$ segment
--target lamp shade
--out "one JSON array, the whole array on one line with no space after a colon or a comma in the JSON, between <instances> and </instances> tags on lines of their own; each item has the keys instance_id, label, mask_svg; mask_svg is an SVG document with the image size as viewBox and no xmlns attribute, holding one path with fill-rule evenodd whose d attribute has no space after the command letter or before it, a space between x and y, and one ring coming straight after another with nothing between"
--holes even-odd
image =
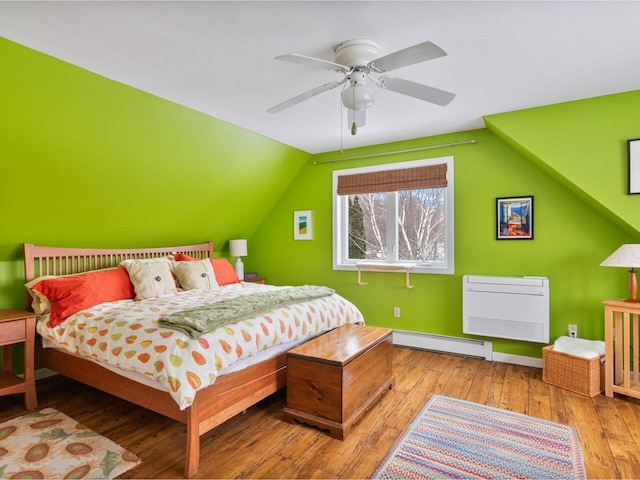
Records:
<instances>
[{"instance_id":1,"label":"lamp shade","mask_svg":"<svg viewBox=\"0 0 640 480\"><path fill-rule=\"evenodd\" d=\"M629 297L625 302L640 303L637 298L638 288L637 276L636 275L635 268L640 268L640 244L624 244L600 264L602 266L631 268L630 273L628 286L629 290Z\"/></svg>"},{"instance_id":2,"label":"lamp shade","mask_svg":"<svg viewBox=\"0 0 640 480\"><path fill-rule=\"evenodd\" d=\"M600 264L601 266L635 268L640 268L640 244L625 244L620 247L612 254Z\"/></svg>"},{"instance_id":3,"label":"lamp shade","mask_svg":"<svg viewBox=\"0 0 640 480\"><path fill-rule=\"evenodd\" d=\"M247 243L246 239L235 239L229 241L230 255L237 257L247 256Z\"/></svg>"}]
</instances>

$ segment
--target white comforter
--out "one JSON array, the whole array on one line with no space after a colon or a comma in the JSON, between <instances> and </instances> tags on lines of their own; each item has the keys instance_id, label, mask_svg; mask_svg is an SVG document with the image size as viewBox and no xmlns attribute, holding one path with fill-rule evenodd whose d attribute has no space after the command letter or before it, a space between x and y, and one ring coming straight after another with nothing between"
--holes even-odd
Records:
<instances>
[{"instance_id":1,"label":"white comforter","mask_svg":"<svg viewBox=\"0 0 640 480\"><path fill-rule=\"evenodd\" d=\"M164 386L182 409L191 405L198 390L214 383L219 372L239 360L251 357L270 347L297 340L301 342L320 333L348 323L363 323L362 313L350 302L336 294L278 309L250 320L241 321L207 333L195 340L178 331L160 328L157 323L160 317L181 310L197 307L225 299L277 287L252 283L238 283L210 290L192 290L139 301L127 300L104 303L71 316L57 327L49 328L46 324L47 316L40 317L37 326L38 333L58 347L68 351L129 372L137 372Z\"/></svg>"}]
</instances>

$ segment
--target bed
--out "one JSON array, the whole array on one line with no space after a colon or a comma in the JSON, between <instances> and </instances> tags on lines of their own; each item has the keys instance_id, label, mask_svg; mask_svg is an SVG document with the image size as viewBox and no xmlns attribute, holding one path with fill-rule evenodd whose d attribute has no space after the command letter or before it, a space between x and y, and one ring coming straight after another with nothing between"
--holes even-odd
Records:
<instances>
[{"instance_id":1,"label":"bed","mask_svg":"<svg viewBox=\"0 0 640 480\"><path fill-rule=\"evenodd\" d=\"M36 344L36 361L38 365L116 396L185 424L187 433L184 475L189 478L197 473L200 453L200 436L285 386L286 380L286 351L293 346L345 323L363 323L362 315L350 302L335 294L283 307L275 315L263 313L193 338L183 332L159 326L157 319L148 324L125 309L146 310L164 313L184 308L180 301L202 301L203 295L231 296L247 295L260 298L259 287L274 290L280 287L237 282L201 290L196 287L138 301L138 283L135 291L136 299L125 298L89 306L73 313L58 323L53 322L54 311L38 317L38 332L45 347ZM179 255L192 261L187 266L193 267L211 263L213 244L209 242L195 245L158 248L116 249L97 249L48 247L24 244L25 278L29 285L39 287L50 278L87 279L91 275L120 275L124 265L154 264ZM174 355L162 358L130 354L137 365L148 364L148 369L127 366L124 352L117 342L148 346L152 354L160 349L153 339L141 341L135 337L143 331L170 338L173 350L195 346L188 357L197 368L205 368L206 364L215 363L219 371L198 376L187 370L187 363ZM211 335L243 335L247 343L237 342L215 354L215 362L204 357L202 347L218 342ZM108 330L106 324L137 330L128 336ZM157 379L159 368L171 363L174 373L164 375L161 380ZM177 397L175 383L186 385L187 393ZM29 289L28 301L30 306L36 305L34 291ZM82 337L82 343L71 348L68 343L78 336ZM247 334L248 325L253 326L264 333ZM266 345L268 339L278 340L273 347ZM119 362L108 361L117 351ZM100 357L102 351L109 364L105 365ZM89 329L96 337L97 341L89 337ZM133 283L132 270L126 270ZM81 329L70 333L72 327ZM288 318L293 323L284 325ZM75 310L84 305L80 302Z\"/></svg>"}]
</instances>

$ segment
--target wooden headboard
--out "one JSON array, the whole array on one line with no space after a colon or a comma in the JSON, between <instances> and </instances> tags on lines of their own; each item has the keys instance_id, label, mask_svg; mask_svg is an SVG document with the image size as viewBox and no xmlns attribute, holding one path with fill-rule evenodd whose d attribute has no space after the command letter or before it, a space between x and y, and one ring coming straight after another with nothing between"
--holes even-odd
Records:
<instances>
[{"instance_id":1,"label":"wooden headboard","mask_svg":"<svg viewBox=\"0 0 640 480\"><path fill-rule=\"evenodd\" d=\"M25 272L25 282L44 275L68 275L118 266L121 261L128 259L141 259L165 256L175 252L183 253L196 258L213 257L213 246L212 242L193 245L153 248L118 249L71 248L38 246L31 244L24 244Z\"/></svg>"}]
</instances>

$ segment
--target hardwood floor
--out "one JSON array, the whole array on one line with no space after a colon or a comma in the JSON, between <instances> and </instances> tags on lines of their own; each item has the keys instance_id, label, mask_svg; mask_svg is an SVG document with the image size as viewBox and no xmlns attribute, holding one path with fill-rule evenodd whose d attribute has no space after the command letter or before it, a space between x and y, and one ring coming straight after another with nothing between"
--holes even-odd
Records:
<instances>
[{"instance_id":1,"label":"hardwood floor","mask_svg":"<svg viewBox=\"0 0 640 480\"><path fill-rule=\"evenodd\" d=\"M331 438L320 430L300 424L289 425L280 419L285 403L285 392L279 392L203 436L201 442L201 463L198 478L366 478L370 476L400 435L432 395L439 394L468 400L530 415L573 426L579 432L588 478L640 478L640 401L622 396L607 398L603 395L589 398L543 383L540 369L404 348L394 347L394 372L397 384L353 428L349 437L343 441ZM54 407L140 456L144 463L124 474L123 478L177 478L182 477L186 432L183 425L67 379L56 376L37 382L39 408ZM0 422L25 413L21 394L0 398Z\"/></svg>"}]
</instances>

